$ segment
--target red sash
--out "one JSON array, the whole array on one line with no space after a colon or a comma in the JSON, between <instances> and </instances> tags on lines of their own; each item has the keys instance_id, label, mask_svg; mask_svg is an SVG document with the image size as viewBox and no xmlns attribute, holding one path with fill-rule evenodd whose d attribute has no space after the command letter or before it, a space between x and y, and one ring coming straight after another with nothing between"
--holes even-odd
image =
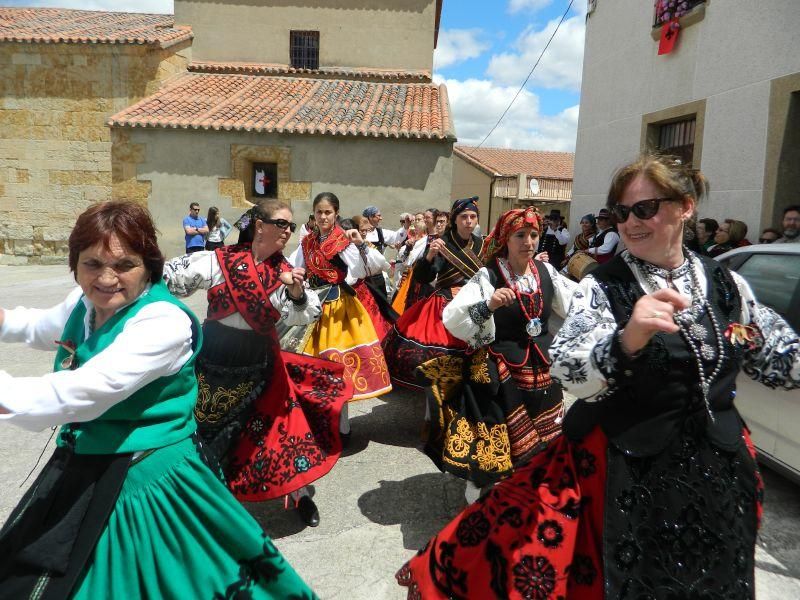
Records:
<instances>
[{"instance_id":1,"label":"red sash","mask_svg":"<svg viewBox=\"0 0 800 600\"><path fill-rule=\"evenodd\" d=\"M301 243L309 279L316 278L330 284L339 284L343 282L347 273L334 265L331 261L341 252L350 245L350 241L342 228L336 225L329 235L324 241L320 242L318 233L314 232L304 237Z\"/></svg>"},{"instance_id":2,"label":"red sash","mask_svg":"<svg viewBox=\"0 0 800 600\"><path fill-rule=\"evenodd\" d=\"M220 320L238 311L252 329L260 334L265 335L271 332L280 314L272 305L268 296L281 285L280 274L292 270L291 266L281 253L277 252L261 263L256 265L249 247L245 246L219 248L215 251L225 282L210 289L208 293L208 319L213 320Z\"/></svg>"}]
</instances>

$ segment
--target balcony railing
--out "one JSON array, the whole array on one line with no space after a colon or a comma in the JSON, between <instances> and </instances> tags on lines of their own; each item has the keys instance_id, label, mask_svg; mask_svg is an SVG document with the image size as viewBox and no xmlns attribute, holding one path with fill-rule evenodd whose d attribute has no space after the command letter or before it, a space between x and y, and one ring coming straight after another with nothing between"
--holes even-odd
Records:
<instances>
[{"instance_id":1,"label":"balcony railing","mask_svg":"<svg viewBox=\"0 0 800 600\"><path fill-rule=\"evenodd\" d=\"M655 0L655 13L653 26L656 27L665 23L676 17L680 18L687 14L698 5L705 4L706 0Z\"/></svg>"}]
</instances>

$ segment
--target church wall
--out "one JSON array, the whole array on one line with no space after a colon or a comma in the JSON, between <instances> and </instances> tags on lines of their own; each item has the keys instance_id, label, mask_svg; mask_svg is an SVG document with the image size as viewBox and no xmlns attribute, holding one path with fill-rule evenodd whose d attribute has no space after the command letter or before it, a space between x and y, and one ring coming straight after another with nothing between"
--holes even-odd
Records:
<instances>
[{"instance_id":1,"label":"church wall","mask_svg":"<svg viewBox=\"0 0 800 600\"><path fill-rule=\"evenodd\" d=\"M111 135L106 123L109 116L156 90L161 82L176 73L185 71L190 42L164 50L155 50L144 46L112 45L1 43L0 48L0 263L13 264L64 262L68 235L77 215L92 203L110 199L112 182Z\"/></svg>"},{"instance_id":2,"label":"church wall","mask_svg":"<svg viewBox=\"0 0 800 600\"><path fill-rule=\"evenodd\" d=\"M118 128L113 131L115 146L115 173L135 173L135 178L114 181L114 197L146 198L159 230L162 249L169 257L182 253L184 245L181 223L191 201L199 202L204 216L210 205L216 205L232 224L248 207L244 191L249 179L241 166L251 160L273 159L278 165L278 196L292 205L298 225L306 221L314 195L324 191L334 192L341 200L341 215L347 217L361 213L365 206L373 204L381 208L386 228L398 228L400 213L419 211L431 206L445 208L449 207L452 172L452 143L322 136L279 135L210 131ZM235 242L235 231L227 241Z\"/></svg>"},{"instance_id":3,"label":"church wall","mask_svg":"<svg viewBox=\"0 0 800 600\"><path fill-rule=\"evenodd\" d=\"M191 24L194 33L193 58L197 61L234 61L289 64L290 30L311 30L320 32L320 66L364 67L405 70L432 70L436 0L337 0L329 3L316 0L251 0L239 3L230 3L205 0L175 0L175 19L177 24Z\"/></svg>"}]
</instances>

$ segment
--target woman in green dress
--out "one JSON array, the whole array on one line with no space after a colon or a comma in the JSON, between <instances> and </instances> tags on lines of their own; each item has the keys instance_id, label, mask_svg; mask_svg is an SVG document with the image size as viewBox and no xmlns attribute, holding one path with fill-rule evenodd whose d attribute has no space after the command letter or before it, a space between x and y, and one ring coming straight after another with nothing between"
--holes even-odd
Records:
<instances>
[{"instance_id":1,"label":"woman in green dress","mask_svg":"<svg viewBox=\"0 0 800 600\"><path fill-rule=\"evenodd\" d=\"M194 365L203 337L198 322L189 309L171 296L161 280L164 260L157 244L155 228L146 210L130 202L107 202L90 207L78 219L69 239L69 264L79 286L61 304L47 310L0 309L0 339L56 351L54 373L35 378L12 377L0 370L0 418L32 431L61 425L54 455L8 519L0 535L0 598L315 598L256 523L204 462L192 410L198 394Z\"/></svg>"}]
</instances>

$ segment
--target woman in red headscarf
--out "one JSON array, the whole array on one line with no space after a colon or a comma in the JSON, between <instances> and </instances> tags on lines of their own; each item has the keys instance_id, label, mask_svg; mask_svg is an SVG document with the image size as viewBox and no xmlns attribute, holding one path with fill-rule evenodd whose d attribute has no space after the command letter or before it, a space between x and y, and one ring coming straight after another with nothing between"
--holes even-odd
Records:
<instances>
[{"instance_id":1,"label":"woman in red headscarf","mask_svg":"<svg viewBox=\"0 0 800 600\"><path fill-rule=\"evenodd\" d=\"M561 431L562 393L559 385L551 381L547 353L553 334L547 326L552 311L564 317L576 285L558 273L551 265L534 259L540 230L541 216L532 208L510 210L502 215L485 243L481 257L486 263L460 290L443 311L443 324L450 334L467 343L472 351L464 356L446 356L426 362L419 370L429 382L428 406L431 419L425 451L441 470L450 472L469 481L467 493L477 498L478 487L488 486L512 473L514 468L545 448Z\"/></svg>"}]
</instances>

